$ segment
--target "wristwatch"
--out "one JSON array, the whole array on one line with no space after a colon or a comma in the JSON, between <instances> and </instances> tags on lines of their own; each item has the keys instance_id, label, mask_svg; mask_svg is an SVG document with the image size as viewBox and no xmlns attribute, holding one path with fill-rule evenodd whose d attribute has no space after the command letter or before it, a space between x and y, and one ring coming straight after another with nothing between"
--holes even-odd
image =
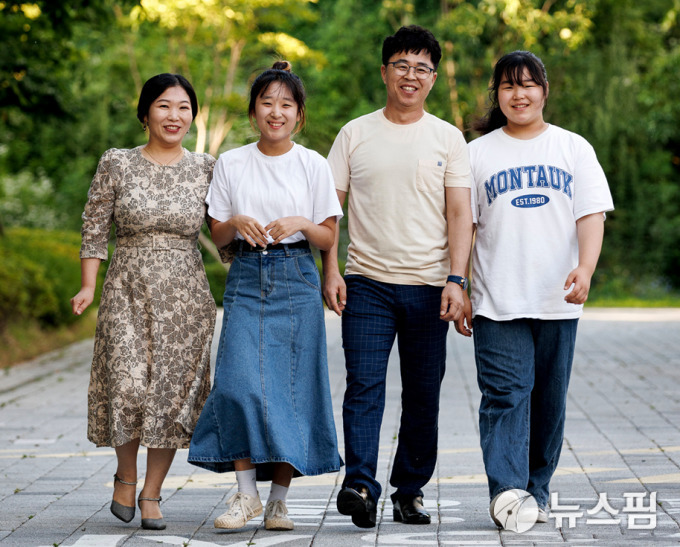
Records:
<instances>
[{"instance_id":1,"label":"wristwatch","mask_svg":"<svg viewBox=\"0 0 680 547\"><path fill-rule=\"evenodd\" d=\"M467 290L468 286L468 278L454 275L449 275L447 278L447 283L452 282L460 286L462 290Z\"/></svg>"}]
</instances>

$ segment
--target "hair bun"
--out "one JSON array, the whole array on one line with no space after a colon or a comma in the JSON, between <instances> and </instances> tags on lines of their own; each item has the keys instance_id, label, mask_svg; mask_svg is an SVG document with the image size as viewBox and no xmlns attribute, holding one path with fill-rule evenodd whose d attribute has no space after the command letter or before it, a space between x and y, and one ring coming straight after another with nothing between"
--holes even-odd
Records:
<instances>
[{"instance_id":1,"label":"hair bun","mask_svg":"<svg viewBox=\"0 0 680 547\"><path fill-rule=\"evenodd\" d=\"M272 67L272 69L286 71L286 72L290 72L292 71L292 67L291 63L285 60L282 60L275 62Z\"/></svg>"}]
</instances>

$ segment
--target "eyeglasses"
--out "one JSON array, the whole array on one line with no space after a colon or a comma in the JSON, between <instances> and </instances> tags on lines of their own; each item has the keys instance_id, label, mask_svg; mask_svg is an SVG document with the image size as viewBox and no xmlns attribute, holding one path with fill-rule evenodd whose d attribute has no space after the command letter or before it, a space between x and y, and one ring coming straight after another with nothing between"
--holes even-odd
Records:
<instances>
[{"instance_id":1,"label":"eyeglasses","mask_svg":"<svg viewBox=\"0 0 680 547\"><path fill-rule=\"evenodd\" d=\"M403 61L397 61L395 62L388 62L387 64L393 65L394 68L397 74L401 76L408 74L409 70L413 67L415 75L418 79L426 79L434 72L433 68L422 65L412 66Z\"/></svg>"}]
</instances>

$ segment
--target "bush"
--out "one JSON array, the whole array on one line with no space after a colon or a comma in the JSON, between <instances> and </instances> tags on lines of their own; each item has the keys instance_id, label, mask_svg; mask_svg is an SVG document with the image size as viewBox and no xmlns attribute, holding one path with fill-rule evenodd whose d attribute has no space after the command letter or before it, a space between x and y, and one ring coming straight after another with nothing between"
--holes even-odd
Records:
<instances>
[{"instance_id":1,"label":"bush","mask_svg":"<svg viewBox=\"0 0 680 547\"><path fill-rule=\"evenodd\" d=\"M79 257L80 235L75 232L53 231L24 228L10 228L0 240L0 255L3 259L0 263L0 330L10 321L18 320L37 320L42 326L55 326L69 324L78 319L71 312L70 298L80 289L80 261ZM105 268L101 268L99 273L103 275Z\"/></svg>"},{"instance_id":2,"label":"bush","mask_svg":"<svg viewBox=\"0 0 680 547\"><path fill-rule=\"evenodd\" d=\"M43 267L19 255L13 254L5 249L0 247L0 332L4 330L9 322L14 318L35 318L41 320L46 319L56 313L58 306L57 299L46 276Z\"/></svg>"}]
</instances>

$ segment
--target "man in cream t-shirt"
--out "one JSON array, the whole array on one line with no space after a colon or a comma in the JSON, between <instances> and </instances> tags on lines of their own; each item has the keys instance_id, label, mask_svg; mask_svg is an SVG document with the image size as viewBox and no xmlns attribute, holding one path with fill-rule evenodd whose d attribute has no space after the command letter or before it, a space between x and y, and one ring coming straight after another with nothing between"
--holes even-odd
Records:
<instances>
[{"instance_id":1,"label":"man in cream t-shirt","mask_svg":"<svg viewBox=\"0 0 680 547\"><path fill-rule=\"evenodd\" d=\"M347 123L338 135L328 157L341 204L349 193L348 220L350 241L344 280L338 269L337 246L324 255L324 296L329 307L342 316L342 330L347 372L347 387L343 404L346 474L337 502L339 512L351 516L355 525L366 528L375 527L376 505L381 493L381 484L375 479L380 431L385 399L385 378L390 350L397 335L402 383L402 412L398 446L390 479L395 521L411 524L430 524L430 516L423 507L422 488L432 476L436 460L440 384L444 376L448 322L459 318L463 309L463 292L467 287L465 269L471 246L470 170L466 143L459 129L425 112L424 103L436 79L441 50L432 33L420 27L409 26L384 39L381 71L387 92L386 107Z\"/></svg>"}]
</instances>

